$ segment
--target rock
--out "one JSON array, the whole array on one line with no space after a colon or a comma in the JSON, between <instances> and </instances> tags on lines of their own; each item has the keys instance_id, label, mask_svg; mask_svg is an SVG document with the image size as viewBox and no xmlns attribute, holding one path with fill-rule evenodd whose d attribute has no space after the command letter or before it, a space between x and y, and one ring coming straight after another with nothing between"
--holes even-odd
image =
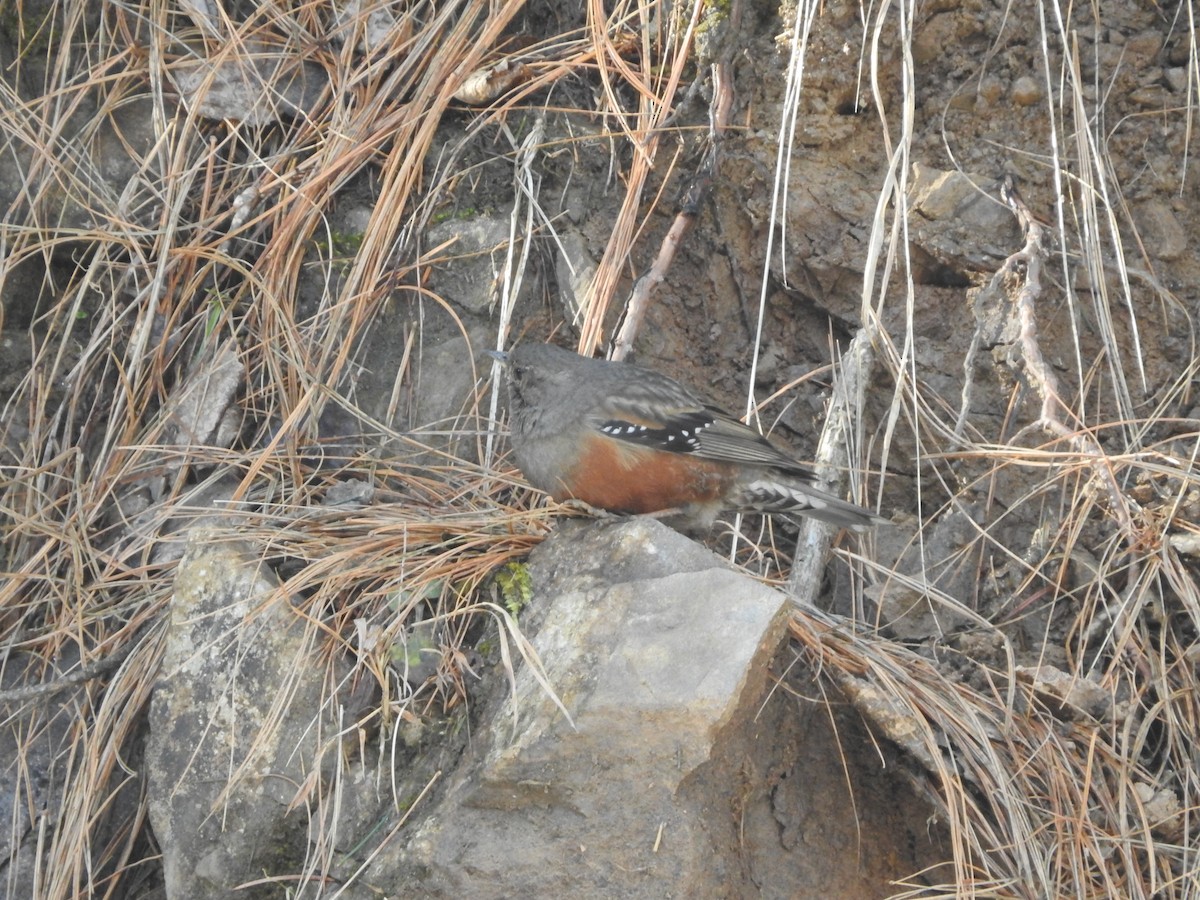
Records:
<instances>
[{"instance_id":1,"label":"rock","mask_svg":"<svg viewBox=\"0 0 1200 900\"><path fill-rule=\"evenodd\" d=\"M914 163L908 191L911 211L915 214L910 223L915 246L931 260L921 268L929 274L920 283L964 285L970 282L970 271L994 268L996 260L1002 259L1018 245L1018 232L1013 215L992 195L996 193L995 180L956 171L945 171Z\"/></svg>"},{"instance_id":2,"label":"rock","mask_svg":"<svg viewBox=\"0 0 1200 900\"><path fill-rule=\"evenodd\" d=\"M1126 57L1126 64L1134 67L1139 70L1143 68L1159 55L1163 42L1162 34L1156 29L1141 32L1128 37L1125 43Z\"/></svg>"},{"instance_id":3,"label":"rock","mask_svg":"<svg viewBox=\"0 0 1200 900\"><path fill-rule=\"evenodd\" d=\"M896 581L871 586L866 589L866 596L878 606L879 620L896 637L903 640L936 638L960 628L969 620L955 611L956 599L942 594L929 584L922 589Z\"/></svg>"},{"instance_id":4,"label":"rock","mask_svg":"<svg viewBox=\"0 0 1200 900\"><path fill-rule=\"evenodd\" d=\"M297 870L303 862L308 823L302 812L287 812L318 765L310 755L296 753L297 747L341 746L336 742L315 740L314 719L320 716L324 670L313 658L312 639L301 619L278 592L279 581L256 561L259 555L245 544L224 539L219 531L195 530L177 570L160 677L151 703L146 754L150 821L162 852L167 898L228 898L236 886L275 873Z\"/></svg>"},{"instance_id":5,"label":"rock","mask_svg":"<svg viewBox=\"0 0 1200 900\"><path fill-rule=\"evenodd\" d=\"M681 896L719 896L737 861L714 858L704 814L679 802L680 787L714 756L729 735L750 729L767 687L767 665L782 641L788 598L729 569L719 558L654 521L638 519L609 527L565 527L542 547L529 567L544 617L533 643L544 670L544 683L527 664L519 671L512 700L516 713L501 708L477 733L475 753L455 775L443 801L415 833L406 852L405 884L421 896L660 896L668 883ZM558 694L574 726L550 697L547 684ZM739 789L735 771L724 785L731 796Z\"/></svg>"},{"instance_id":6,"label":"rock","mask_svg":"<svg viewBox=\"0 0 1200 900\"><path fill-rule=\"evenodd\" d=\"M1066 720L1074 720L1086 718L1101 720L1112 715L1114 704L1111 692L1095 682L1050 665L1016 666L1014 672L1018 683L1028 685L1053 715Z\"/></svg>"},{"instance_id":7,"label":"rock","mask_svg":"<svg viewBox=\"0 0 1200 900\"><path fill-rule=\"evenodd\" d=\"M1003 82L996 78L985 78L980 82L977 94L977 104L980 109L994 108L1002 99L1004 92Z\"/></svg>"},{"instance_id":8,"label":"rock","mask_svg":"<svg viewBox=\"0 0 1200 900\"><path fill-rule=\"evenodd\" d=\"M588 293L597 268L587 249L587 244L582 234L573 229L566 229L559 232L557 244L559 251L556 257L556 280L570 321L578 322L586 309L588 301Z\"/></svg>"},{"instance_id":9,"label":"rock","mask_svg":"<svg viewBox=\"0 0 1200 900\"><path fill-rule=\"evenodd\" d=\"M360 0L342 0L334 4L334 16L337 27L330 37L340 45L350 36L356 37L359 49L368 55L385 51L390 44L402 45L410 38L412 29L410 14L400 16L387 4L365 3Z\"/></svg>"},{"instance_id":10,"label":"rock","mask_svg":"<svg viewBox=\"0 0 1200 900\"><path fill-rule=\"evenodd\" d=\"M947 219L974 212L981 200L987 203L975 215L976 225L990 224L995 215L987 206L1003 207L996 203L988 202L984 186L990 182L982 177L974 178L962 172L933 169L920 163L914 163L909 189L911 210L929 220Z\"/></svg>"},{"instance_id":11,"label":"rock","mask_svg":"<svg viewBox=\"0 0 1200 900\"><path fill-rule=\"evenodd\" d=\"M1041 84L1030 76L1021 76L1014 81L1011 91L1011 98L1016 106L1033 106L1041 102L1045 95Z\"/></svg>"},{"instance_id":12,"label":"rock","mask_svg":"<svg viewBox=\"0 0 1200 900\"><path fill-rule=\"evenodd\" d=\"M1171 546L1176 552L1193 557L1200 557L1200 536L1194 532L1189 531L1185 532L1175 532L1169 535L1169 541ZM1197 647L1196 653L1198 657L1197 661L1200 661L1200 645L1192 645Z\"/></svg>"},{"instance_id":13,"label":"rock","mask_svg":"<svg viewBox=\"0 0 1200 900\"><path fill-rule=\"evenodd\" d=\"M435 345L426 346L414 361L415 371L412 413L406 424L420 441L428 446L443 446L450 452L470 459L473 455L474 435L463 427L459 417L467 406L475 386L477 374L486 374L486 366L479 372L472 368L472 347L465 337L453 337Z\"/></svg>"},{"instance_id":14,"label":"rock","mask_svg":"<svg viewBox=\"0 0 1200 900\"><path fill-rule=\"evenodd\" d=\"M1157 256L1164 260L1176 260L1184 255L1188 247L1188 236L1167 200L1160 198L1153 198L1138 205L1136 221L1144 244L1149 247L1153 247Z\"/></svg>"},{"instance_id":15,"label":"rock","mask_svg":"<svg viewBox=\"0 0 1200 900\"><path fill-rule=\"evenodd\" d=\"M321 502L321 506L355 509L361 508L373 502L376 491L375 486L366 480L358 479L336 482L330 486Z\"/></svg>"},{"instance_id":16,"label":"rock","mask_svg":"<svg viewBox=\"0 0 1200 900\"><path fill-rule=\"evenodd\" d=\"M399 439L385 439L378 453L411 464L443 465L445 461L419 448L434 448L465 459L474 459L479 445L478 434L487 428L487 423L471 417L479 379L488 376L491 360L477 358L480 354L475 349L494 339L494 332L474 317L456 316L437 303L401 302L380 314L366 336L362 356L371 362L356 380L354 397L361 410L405 435ZM406 346L405 335L422 334L421 340ZM459 328L466 327L468 336L463 336Z\"/></svg>"},{"instance_id":17,"label":"rock","mask_svg":"<svg viewBox=\"0 0 1200 900\"><path fill-rule=\"evenodd\" d=\"M1189 73L1187 68L1183 67L1169 67L1164 70L1164 78L1169 88L1173 91L1179 93L1185 92L1188 86Z\"/></svg>"},{"instance_id":18,"label":"rock","mask_svg":"<svg viewBox=\"0 0 1200 900\"><path fill-rule=\"evenodd\" d=\"M217 346L207 348L204 354L195 360L186 377L169 396L164 407L164 414L172 424L167 437L168 445L177 450L178 460L172 463L169 472L173 473L183 465L189 451L199 444L213 444L222 448L230 448L236 433L228 424L228 411L245 376L244 369L235 340L229 339Z\"/></svg>"},{"instance_id":19,"label":"rock","mask_svg":"<svg viewBox=\"0 0 1200 900\"><path fill-rule=\"evenodd\" d=\"M964 605L976 590L977 579L972 569L957 562L976 538L982 511L968 507L953 510L940 518L928 533L925 549L919 560L911 559L898 566L905 579L883 580L866 588L865 594L877 604L879 622L900 639L916 639L939 638L978 621ZM951 563L932 563L945 560Z\"/></svg>"},{"instance_id":20,"label":"rock","mask_svg":"<svg viewBox=\"0 0 1200 900\"><path fill-rule=\"evenodd\" d=\"M430 249L445 245L434 261L429 286L439 295L455 305L468 311L486 313L498 297L499 282L509 239L510 229L508 220L497 216L475 215L468 218L452 218L436 224L427 231L426 244Z\"/></svg>"},{"instance_id":21,"label":"rock","mask_svg":"<svg viewBox=\"0 0 1200 900\"><path fill-rule=\"evenodd\" d=\"M1133 788L1144 811L1144 821L1150 823L1152 832L1161 838L1169 841L1178 842L1185 834L1183 812L1178 798L1173 791L1141 782L1135 782Z\"/></svg>"},{"instance_id":22,"label":"rock","mask_svg":"<svg viewBox=\"0 0 1200 900\"><path fill-rule=\"evenodd\" d=\"M1135 105L1154 110L1160 110L1170 105L1172 101L1168 91L1160 84L1151 84L1137 88L1130 92L1129 99Z\"/></svg>"},{"instance_id":23,"label":"rock","mask_svg":"<svg viewBox=\"0 0 1200 900\"><path fill-rule=\"evenodd\" d=\"M307 113L317 106L329 87L328 74L318 63L303 58L298 47L251 39L239 45L239 51L208 58L181 59L172 66L170 74L185 106L195 114L213 120L236 120L251 126L261 126Z\"/></svg>"}]
</instances>

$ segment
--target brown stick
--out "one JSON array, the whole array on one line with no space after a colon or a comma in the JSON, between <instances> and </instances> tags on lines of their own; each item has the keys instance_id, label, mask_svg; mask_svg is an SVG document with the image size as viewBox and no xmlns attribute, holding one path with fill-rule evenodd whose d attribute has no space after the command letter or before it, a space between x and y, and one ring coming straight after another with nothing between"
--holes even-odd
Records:
<instances>
[{"instance_id":1,"label":"brown stick","mask_svg":"<svg viewBox=\"0 0 1200 900\"><path fill-rule=\"evenodd\" d=\"M1014 273L1020 263L1026 264L1024 282L1014 301L1019 329L1018 341L1028 384L1041 396L1042 404L1039 418L1030 427L1040 427L1052 436L1066 440L1075 451L1089 460L1095 474L1109 496L1112 510L1129 545L1135 544L1138 538L1131 511L1137 505L1122 492L1100 446L1084 427L1069 428L1063 419L1074 416L1062 400L1058 380L1041 352L1037 324L1036 303L1041 294L1040 273L1044 253L1041 243L1043 227L1022 200L1011 178L1007 176L1001 186L1001 197L1016 216L1026 236L1025 246L1006 260L993 280L995 286L1004 274Z\"/></svg>"},{"instance_id":2,"label":"brown stick","mask_svg":"<svg viewBox=\"0 0 1200 900\"><path fill-rule=\"evenodd\" d=\"M712 65L713 96L710 106L709 149L687 192L681 208L669 230L649 271L637 281L621 318L609 356L615 360L623 360L632 350L633 344L644 320L654 289L663 282L683 239L693 226L704 203L710 195L717 168L720 141L727 126L734 99L726 59Z\"/></svg>"}]
</instances>

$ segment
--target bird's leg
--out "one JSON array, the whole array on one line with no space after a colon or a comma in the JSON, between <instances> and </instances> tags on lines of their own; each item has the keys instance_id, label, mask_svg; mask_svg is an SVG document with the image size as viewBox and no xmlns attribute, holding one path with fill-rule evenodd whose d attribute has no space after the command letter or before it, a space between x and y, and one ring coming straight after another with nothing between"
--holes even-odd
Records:
<instances>
[{"instance_id":1,"label":"bird's leg","mask_svg":"<svg viewBox=\"0 0 1200 900\"><path fill-rule=\"evenodd\" d=\"M577 511L594 518L601 519L607 519L616 518L616 514L590 504L582 500L574 498L569 498L560 502L561 506Z\"/></svg>"},{"instance_id":2,"label":"bird's leg","mask_svg":"<svg viewBox=\"0 0 1200 900\"><path fill-rule=\"evenodd\" d=\"M647 517L658 520L662 520L677 516L688 515L688 510L684 507L673 507L641 514Z\"/></svg>"},{"instance_id":3,"label":"bird's leg","mask_svg":"<svg viewBox=\"0 0 1200 900\"><path fill-rule=\"evenodd\" d=\"M601 519L609 519L628 518L628 516L603 509L576 498L569 498L559 502L561 506L577 511L594 518ZM687 514L688 510L684 507L674 507L640 514L652 519L661 520Z\"/></svg>"}]
</instances>

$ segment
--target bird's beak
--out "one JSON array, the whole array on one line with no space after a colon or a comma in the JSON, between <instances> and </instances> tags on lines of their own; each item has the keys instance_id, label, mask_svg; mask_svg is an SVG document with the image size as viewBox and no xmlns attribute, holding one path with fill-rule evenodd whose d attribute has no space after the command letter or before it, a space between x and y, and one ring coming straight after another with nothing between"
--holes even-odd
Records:
<instances>
[{"instance_id":1,"label":"bird's beak","mask_svg":"<svg viewBox=\"0 0 1200 900\"><path fill-rule=\"evenodd\" d=\"M503 365L507 365L509 361L509 354L505 352L490 349L484 351L486 355L491 357Z\"/></svg>"}]
</instances>

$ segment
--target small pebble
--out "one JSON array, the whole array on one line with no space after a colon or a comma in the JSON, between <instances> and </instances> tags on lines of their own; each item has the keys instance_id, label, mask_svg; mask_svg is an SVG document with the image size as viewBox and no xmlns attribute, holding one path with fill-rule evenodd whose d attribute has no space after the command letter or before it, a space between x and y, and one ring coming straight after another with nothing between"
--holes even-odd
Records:
<instances>
[{"instance_id":1,"label":"small pebble","mask_svg":"<svg viewBox=\"0 0 1200 900\"><path fill-rule=\"evenodd\" d=\"M1172 91L1181 93L1187 90L1188 78L1188 69L1181 67L1172 67L1164 70L1164 76L1167 83Z\"/></svg>"},{"instance_id":2,"label":"small pebble","mask_svg":"<svg viewBox=\"0 0 1200 900\"><path fill-rule=\"evenodd\" d=\"M1030 76L1021 76L1013 84L1011 94L1013 102L1019 106L1032 106L1040 102L1045 97L1040 83Z\"/></svg>"}]
</instances>

